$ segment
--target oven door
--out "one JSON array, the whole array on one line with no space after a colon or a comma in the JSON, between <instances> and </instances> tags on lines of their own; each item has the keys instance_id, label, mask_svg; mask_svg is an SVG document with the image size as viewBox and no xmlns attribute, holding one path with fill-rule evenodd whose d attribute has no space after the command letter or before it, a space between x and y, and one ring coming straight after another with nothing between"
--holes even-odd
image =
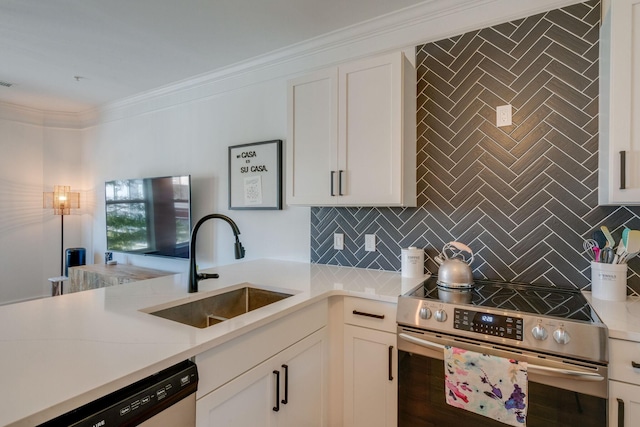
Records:
<instances>
[{"instance_id":1,"label":"oven door","mask_svg":"<svg viewBox=\"0 0 640 427\"><path fill-rule=\"evenodd\" d=\"M398 426L427 426L472 425L476 427L501 427L506 425L489 418L449 405L445 402L443 348L448 345L485 354L517 359L528 363L528 396L527 427L556 427L573 425L583 427L606 427L607 411L607 367L587 362L565 360L552 356L533 353L468 339L431 332L409 327L398 326ZM471 424L462 424L469 420Z\"/></svg>"}]
</instances>

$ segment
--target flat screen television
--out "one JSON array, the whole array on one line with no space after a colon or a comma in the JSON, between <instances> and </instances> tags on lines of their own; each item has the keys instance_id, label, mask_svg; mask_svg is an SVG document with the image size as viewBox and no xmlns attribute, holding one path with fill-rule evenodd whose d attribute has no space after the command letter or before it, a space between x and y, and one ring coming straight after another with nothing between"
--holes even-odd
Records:
<instances>
[{"instance_id":1,"label":"flat screen television","mask_svg":"<svg viewBox=\"0 0 640 427\"><path fill-rule=\"evenodd\" d=\"M191 182L190 175L179 176L159 177L107 181L105 187L107 251L188 259L191 227Z\"/></svg>"}]
</instances>

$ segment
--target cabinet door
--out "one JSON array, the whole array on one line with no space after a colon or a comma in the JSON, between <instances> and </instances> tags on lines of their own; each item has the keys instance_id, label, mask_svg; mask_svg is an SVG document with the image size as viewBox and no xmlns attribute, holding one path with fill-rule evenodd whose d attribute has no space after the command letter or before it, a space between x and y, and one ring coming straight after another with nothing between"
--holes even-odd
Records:
<instances>
[{"instance_id":1,"label":"cabinet door","mask_svg":"<svg viewBox=\"0 0 640 427\"><path fill-rule=\"evenodd\" d=\"M397 357L396 334L368 329L349 325L345 325L344 342L345 350L344 371L344 391L345 395L344 406L344 427L388 427L397 425Z\"/></svg>"},{"instance_id":2,"label":"cabinet door","mask_svg":"<svg viewBox=\"0 0 640 427\"><path fill-rule=\"evenodd\" d=\"M601 83L599 131L600 143L599 200L601 204L640 204L640 122L636 118L640 112L640 32L633 30L640 27L640 0L603 1L603 19L601 31L600 79Z\"/></svg>"},{"instance_id":3,"label":"cabinet door","mask_svg":"<svg viewBox=\"0 0 640 427\"><path fill-rule=\"evenodd\" d=\"M630 427L638 425L638 420L640 420L640 386L636 385L632 385L615 381L609 381L609 426L624 427Z\"/></svg>"},{"instance_id":4,"label":"cabinet door","mask_svg":"<svg viewBox=\"0 0 640 427\"><path fill-rule=\"evenodd\" d=\"M345 205L397 205L402 203L403 143L403 55L399 52L393 54L364 60L340 66L338 72L339 103L338 136L338 165L340 197L338 203ZM416 156L415 149L412 155Z\"/></svg>"},{"instance_id":5,"label":"cabinet door","mask_svg":"<svg viewBox=\"0 0 640 427\"><path fill-rule=\"evenodd\" d=\"M325 328L283 352L280 363L281 377L281 422L278 426L300 427L298 426L312 427L316 426L320 427L328 425L328 416L326 412L328 396L328 344Z\"/></svg>"},{"instance_id":6,"label":"cabinet door","mask_svg":"<svg viewBox=\"0 0 640 427\"><path fill-rule=\"evenodd\" d=\"M196 427L297 426L325 426L327 417L325 413L327 397L328 371L326 328L322 328L226 384L203 397L196 402Z\"/></svg>"},{"instance_id":7,"label":"cabinet door","mask_svg":"<svg viewBox=\"0 0 640 427\"><path fill-rule=\"evenodd\" d=\"M332 69L300 77L288 83L288 131L286 157L287 203L300 205L327 204L335 203L336 186L337 150L337 69Z\"/></svg>"},{"instance_id":8,"label":"cabinet door","mask_svg":"<svg viewBox=\"0 0 640 427\"><path fill-rule=\"evenodd\" d=\"M277 375L273 371L273 361L269 360L242 375L236 379L198 400L196 404L196 427L244 427L248 426L263 427L277 426L277 420L273 408L277 405L276 400Z\"/></svg>"}]
</instances>

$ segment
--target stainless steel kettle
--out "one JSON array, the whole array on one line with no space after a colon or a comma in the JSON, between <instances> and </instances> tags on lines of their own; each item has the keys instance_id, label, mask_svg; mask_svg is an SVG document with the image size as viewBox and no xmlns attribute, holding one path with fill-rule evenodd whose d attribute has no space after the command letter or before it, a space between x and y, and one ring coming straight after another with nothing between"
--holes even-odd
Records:
<instances>
[{"instance_id":1,"label":"stainless steel kettle","mask_svg":"<svg viewBox=\"0 0 640 427\"><path fill-rule=\"evenodd\" d=\"M460 289L469 289L473 287L473 282L472 271L470 266L474 258L472 250L466 245L462 243L453 241L444 245L442 252L435 260L440 264L438 272L438 277L437 284L442 287Z\"/></svg>"}]
</instances>

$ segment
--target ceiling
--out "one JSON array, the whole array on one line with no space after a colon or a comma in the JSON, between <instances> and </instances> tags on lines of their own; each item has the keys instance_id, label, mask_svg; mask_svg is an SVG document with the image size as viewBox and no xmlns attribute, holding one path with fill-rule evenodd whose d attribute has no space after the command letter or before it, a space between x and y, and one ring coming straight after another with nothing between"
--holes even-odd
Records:
<instances>
[{"instance_id":1,"label":"ceiling","mask_svg":"<svg viewBox=\"0 0 640 427\"><path fill-rule=\"evenodd\" d=\"M425 0L0 0L0 82L12 83L11 87L0 86L0 101L45 111L80 112L206 73L420 3Z\"/></svg>"}]
</instances>

